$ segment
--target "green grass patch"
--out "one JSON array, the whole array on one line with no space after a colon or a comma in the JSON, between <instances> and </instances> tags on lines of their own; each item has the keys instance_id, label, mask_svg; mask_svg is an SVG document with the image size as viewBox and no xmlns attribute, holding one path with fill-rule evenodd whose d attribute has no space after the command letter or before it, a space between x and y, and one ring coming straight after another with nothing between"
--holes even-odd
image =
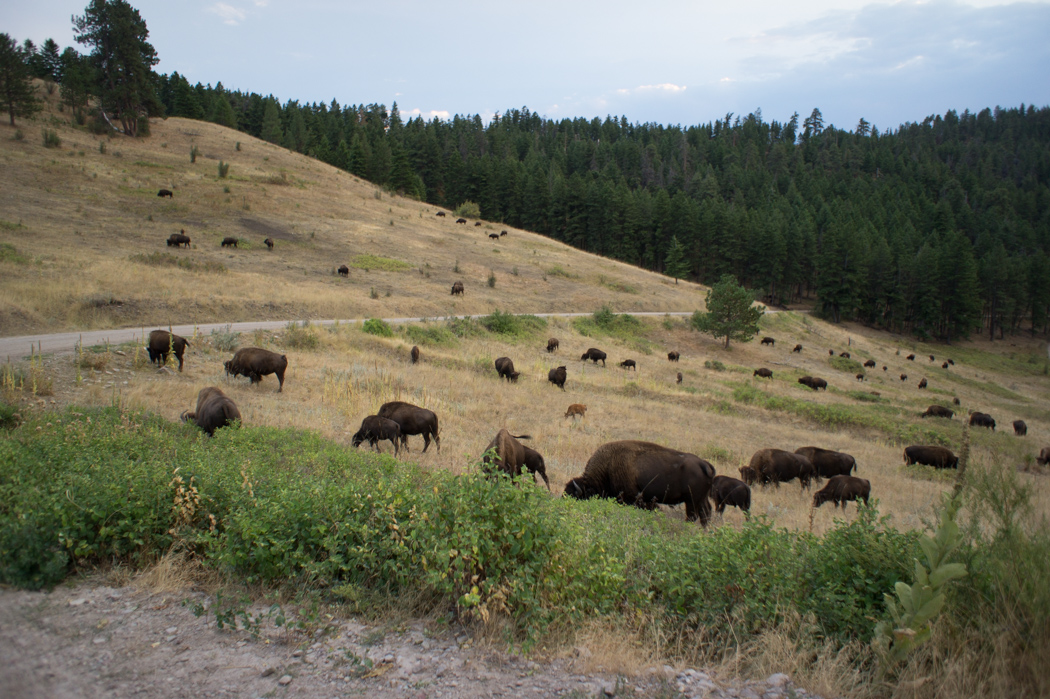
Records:
<instances>
[{"instance_id":1,"label":"green grass patch","mask_svg":"<svg viewBox=\"0 0 1050 699\"><path fill-rule=\"evenodd\" d=\"M431 323L411 324L404 327L404 331L407 338L416 345L449 347L457 345L457 338L447 326Z\"/></svg>"},{"instance_id":2,"label":"green grass patch","mask_svg":"<svg viewBox=\"0 0 1050 699\"><path fill-rule=\"evenodd\" d=\"M148 161L136 160L132 164L136 166L149 168L160 169L174 169L170 166L161 164Z\"/></svg>"},{"instance_id":3,"label":"green grass patch","mask_svg":"<svg viewBox=\"0 0 1050 699\"><path fill-rule=\"evenodd\" d=\"M854 375L865 372L862 363L854 359L838 356L829 357L828 362L832 368Z\"/></svg>"},{"instance_id":4,"label":"green grass patch","mask_svg":"<svg viewBox=\"0 0 1050 699\"><path fill-rule=\"evenodd\" d=\"M14 223L4 220L0 219L0 230L10 230L8 231L19 230L25 227L20 223Z\"/></svg>"},{"instance_id":5,"label":"green grass patch","mask_svg":"<svg viewBox=\"0 0 1050 699\"><path fill-rule=\"evenodd\" d=\"M646 326L641 320L628 314L614 314L608 306L604 306L590 316L573 319L573 325L577 332L584 336L593 338L610 337L625 343L632 349L648 355L653 353L652 344L646 336Z\"/></svg>"},{"instance_id":6,"label":"green grass patch","mask_svg":"<svg viewBox=\"0 0 1050 699\"><path fill-rule=\"evenodd\" d=\"M850 390L845 392L845 395L862 402L877 403L886 403L888 401L880 396L877 396L870 392L857 390ZM808 387L803 387L808 389Z\"/></svg>"},{"instance_id":7,"label":"green grass patch","mask_svg":"<svg viewBox=\"0 0 1050 699\"><path fill-rule=\"evenodd\" d=\"M478 319L478 323L488 331L503 338L528 339L547 328L547 321L537 316L531 315L516 315L495 310L491 314Z\"/></svg>"},{"instance_id":8,"label":"green grass patch","mask_svg":"<svg viewBox=\"0 0 1050 699\"><path fill-rule=\"evenodd\" d=\"M580 277L578 274L567 271L559 265L555 265L544 271L547 276L566 278L564 279L579 279Z\"/></svg>"},{"instance_id":9,"label":"green grass patch","mask_svg":"<svg viewBox=\"0 0 1050 699\"><path fill-rule=\"evenodd\" d=\"M716 371L722 372L726 371L726 367L721 361L715 360L705 360L704 364L705 368Z\"/></svg>"},{"instance_id":10,"label":"green grass patch","mask_svg":"<svg viewBox=\"0 0 1050 699\"><path fill-rule=\"evenodd\" d=\"M284 347L301 350L316 350L320 348L321 344L320 338L308 321L303 321L299 323L292 321L287 325L284 333L281 338L281 343Z\"/></svg>"},{"instance_id":11,"label":"green grass patch","mask_svg":"<svg viewBox=\"0 0 1050 699\"><path fill-rule=\"evenodd\" d=\"M168 253L156 252L145 254L135 254L130 256L129 260L150 266L178 268L187 271L209 273L224 273L228 270L222 263L209 260L196 260Z\"/></svg>"},{"instance_id":12,"label":"green grass patch","mask_svg":"<svg viewBox=\"0 0 1050 699\"><path fill-rule=\"evenodd\" d=\"M394 337L394 330L384 320L375 318L370 318L365 320L362 326L362 330L368 334L384 337Z\"/></svg>"},{"instance_id":13,"label":"green grass patch","mask_svg":"<svg viewBox=\"0 0 1050 699\"><path fill-rule=\"evenodd\" d=\"M380 271L395 272L402 271L415 268L415 265L401 260L368 254L355 255L351 262L350 266L367 271L376 270Z\"/></svg>"},{"instance_id":14,"label":"green grass patch","mask_svg":"<svg viewBox=\"0 0 1050 699\"><path fill-rule=\"evenodd\" d=\"M638 294L639 292L638 288L627 283L614 278L610 278L603 275L599 275L599 283L600 285L616 292L632 294Z\"/></svg>"},{"instance_id":15,"label":"green grass patch","mask_svg":"<svg viewBox=\"0 0 1050 699\"><path fill-rule=\"evenodd\" d=\"M7 262L18 265L25 265L29 263L29 259L20 254L13 245L5 243L0 243L0 262Z\"/></svg>"}]
</instances>

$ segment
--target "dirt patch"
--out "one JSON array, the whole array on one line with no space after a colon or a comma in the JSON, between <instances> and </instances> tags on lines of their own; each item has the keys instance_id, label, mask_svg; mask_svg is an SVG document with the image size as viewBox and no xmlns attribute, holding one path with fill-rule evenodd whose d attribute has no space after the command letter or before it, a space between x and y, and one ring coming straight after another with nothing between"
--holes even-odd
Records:
<instances>
[{"instance_id":1,"label":"dirt patch","mask_svg":"<svg viewBox=\"0 0 1050 699\"><path fill-rule=\"evenodd\" d=\"M288 241L294 241L298 237L286 227L275 224L267 223L253 218L241 217L239 222L248 232L276 239Z\"/></svg>"}]
</instances>

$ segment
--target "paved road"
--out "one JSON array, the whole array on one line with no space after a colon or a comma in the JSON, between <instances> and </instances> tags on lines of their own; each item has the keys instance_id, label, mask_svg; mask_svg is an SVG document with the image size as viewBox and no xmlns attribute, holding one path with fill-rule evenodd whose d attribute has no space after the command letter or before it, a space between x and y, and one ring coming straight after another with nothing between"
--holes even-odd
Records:
<instances>
[{"instance_id":1,"label":"paved road","mask_svg":"<svg viewBox=\"0 0 1050 699\"><path fill-rule=\"evenodd\" d=\"M149 332L159 326L151 326L147 328L126 328L105 330L10 337L0 337L0 360L8 361L30 356L30 347L36 352L46 354L65 354L74 352L78 341L85 347L108 344L118 345L128 342L144 342ZM176 325L171 328L176 335L193 336L195 329L199 335L208 335L213 330L224 330L228 328L233 332L250 332L258 329L267 330L285 329L291 320L230 323L194 324ZM636 316L691 316L693 311L675 312L638 312L629 314ZM332 320L310 321L315 325L349 324L360 323L363 319ZM538 317L577 317L593 315L590 313L539 313ZM420 322L425 318L385 318L386 322L393 324ZM454 316L460 318L478 318L482 315ZM430 318L430 320L442 320L445 318Z\"/></svg>"}]
</instances>

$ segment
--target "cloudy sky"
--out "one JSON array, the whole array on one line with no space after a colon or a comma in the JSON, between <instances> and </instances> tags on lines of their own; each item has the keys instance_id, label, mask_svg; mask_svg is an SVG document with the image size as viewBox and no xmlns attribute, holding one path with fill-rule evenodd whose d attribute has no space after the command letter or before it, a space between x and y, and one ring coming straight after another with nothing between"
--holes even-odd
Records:
<instances>
[{"instance_id":1,"label":"cloudy sky","mask_svg":"<svg viewBox=\"0 0 1050 699\"><path fill-rule=\"evenodd\" d=\"M490 115L523 106L551 118L626 116L630 121L689 125L761 109L764 119L786 121L796 110L804 118L817 106L828 123L851 129L863 117L883 130L947 111L1027 104L1050 106L1050 0L1019 2L988 0L941 0L874 3L857 0L752 1L715 3L694 1L538 0L526 3L414 0L179 0L131 0L146 22L164 74L177 71L189 80L307 102L397 103L404 116ZM0 3L0 30L19 40L53 38L63 47L73 44L70 15L82 14L87 0L8 1Z\"/></svg>"}]
</instances>

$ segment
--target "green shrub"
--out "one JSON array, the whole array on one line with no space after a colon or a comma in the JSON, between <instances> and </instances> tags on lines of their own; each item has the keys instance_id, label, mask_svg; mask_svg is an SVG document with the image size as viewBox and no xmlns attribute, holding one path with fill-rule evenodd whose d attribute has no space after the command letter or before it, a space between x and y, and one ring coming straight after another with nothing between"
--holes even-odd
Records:
<instances>
[{"instance_id":1,"label":"green shrub","mask_svg":"<svg viewBox=\"0 0 1050 699\"><path fill-rule=\"evenodd\" d=\"M44 128L42 130L42 138L44 147L49 148L59 148L61 145L61 140L56 131L52 129Z\"/></svg>"},{"instance_id":2,"label":"green shrub","mask_svg":"<svg viewBox=\"0 0 1050 699\"><path fill-rule=\"evenodd\" d=\"M457 338L447 327L432 323L425 323L423 324L414 324L405 326L404 330L406 335L413 343L418 345L441 346L452 346L456 344Z\"/></svg>"},{"instance_id":3,"label":"green shrub","mask_svg":"<svg viewBox=\"0 0 1050 699\"><path fill-rule=\"evenodd\" d=\"M362 328L365 333L385 337L394 337L394 332L387 322L381 319L371 318L364 321Z\"/></svg>"},{"instance_id":4,"label":"green shrub","mask_svg":"<svg viewBox=\"0 0 1050 699\"><path fill-rule=\"evenodd\" d=\"M220 160L218 164L218 177L221 179L227 178L228 173L231 165Z\"/></svg>"},{"instance_id":5,"label":"green shrub","mask_svg":"<svg viewBox=\"0 0 1050 699\"><path fill-rule=\"evenodd\" d=\"M282 338L282 344L287 347L304 350L317 350L320 346L320 339L311 326L308 321L302 321L299 325L294 321L290 321L286 327L285 333Z\"/></svg>"},{"instance_id":6,"label":"green shrub","mask_svg":"<svg viewBox=\"0 0 1050 699\"><path fill-rule=\"evenodd\" d=\"M487 280L487 283L490 288L494 288L496 284L496 278L493 271L490 270L490 274Z\"/></svg>"},{"instance_id":7,"label":"green shrub","mask_svg":"<svg viewBox=\"0 0 1050 699\"><path fill-rule=\"evenodd\" d=\"M456 207L453 212L455 216L459 217L468 218L479 219L481 214L479 205L472 201L467 200Z\"/></svg>"},{"instance_id":8,"label":"green shrub","mask_svg":"<svg viewBox=\"0 0 1050 699\"><path fill-rule=\"evenodd\" d=\"M864 372L863 366L859 361L849 358L838 356L829 357L829 363L834 369L848 373L853 375Z\"/></svg>"},{"instance_id":9,"label":"green shrub","mask_svg":"<svg viewBox=\"0 0 1050 699\"><path fill-rule=\"evenodd\" d=\"M505 337L524 339L529 338L547 327L547 320L531 315L516 315L495 310L489 315L479 319L479 324L490 332Z\"/></svg>"},{"instance_id":10,"label":"green shrub","mask_svg":"<svg viewBox=\"0 0 1050 699\"><path fill-rule=\"evenodd\" d=\"M725 365L721 362L717 360L705 360L704 366L708 369L718 371L726 371Z\"/></svg>"},{"instance_id":11,"label":"green shrub","mask_svg":"<svg viewBox=\"0 0 1050 699\"><path fill-rule=\"evenodd\" d=\"M223 329L213 329L210 334L210 341L213 347L217 350L225 352L231 352L236 350L239 344L240 332L232 332L232 326L228 325Z\"/></svg>"}]
</instances>

